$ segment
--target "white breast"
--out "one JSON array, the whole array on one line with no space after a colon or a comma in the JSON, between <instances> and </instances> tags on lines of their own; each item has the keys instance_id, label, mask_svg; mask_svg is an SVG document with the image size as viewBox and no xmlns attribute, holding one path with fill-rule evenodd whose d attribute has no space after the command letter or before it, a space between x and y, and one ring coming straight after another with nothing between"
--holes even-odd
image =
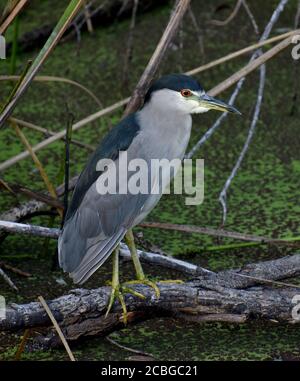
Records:
<instances>
[{"instance_id":1,"label":"white breast","mask_svg":"<svg viewBox=\"0 0 300 381\"><path fill-rule=\"evenodd\" d=\"M128 152L128 159L138 157L146 160L149 167L151 164L151 159L166 159L170 161L174 159L178 159L182 160L186 150L190 137L192 122L192 117L188 114L170 114L163 112L156 112L149 107L141 110L138 114L138 121L141 127L139 134L134 140ZM162 195L162 191L158 194L151 194L144 206L140 214L134 223L135 225L142 221L146 216L156 205ZM155 183L158 179L152 177L158 174L154 172L151 175L151 184ZM171 179L176 174L176 170L170 178ZM164 171L162 176L164 178Z\"/></svg>"}]
</instances>

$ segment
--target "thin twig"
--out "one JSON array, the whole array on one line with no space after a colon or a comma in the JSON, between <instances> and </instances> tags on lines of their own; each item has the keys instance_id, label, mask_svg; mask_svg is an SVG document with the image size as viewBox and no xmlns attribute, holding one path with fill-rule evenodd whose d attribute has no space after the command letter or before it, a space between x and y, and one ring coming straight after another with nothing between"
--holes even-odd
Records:
<instances>
[{"instance_id":1,"label":"thin twig","mask_svg":"<svg viewBox=\"0 0 300 381\"><path fill-rule=\"evenodd\" d=\"M300 236L295 237L281 238L276 239L262 236L258 236L246 234L219 229L207 228L190 225L180 225L167 223L147 222L143 222L139 226L186 232L187 233L196 233L235 239L257 243L270 243L286 245L290 243L300 241ZM50 228L8 221L4 221L0 220L0 229L11 233L26 234L35 236L46 237L57 239L59 235L59 229L54 228Z\"/></svg>"},{"instance_id":2,"label":"thin twig","mask_svg":"<svg viewBox=\"0 0 300 381\"><path fill-rule=\"evenodd\" d=\"M223 216L222 221L223 225L225 224L227 215L227 192L230 186L232 181L241 165L242 162L247 152L253 137L260 113L265 85L266 68L264 64L260 68L260 79L257 100L253 117L247 138L241 152L233 169L230 175L227 179L223 188L219 196L219 200L222 206L223 210Z\"/></svg>"},{"instance_id":3,"label":"thin twig","mask_svg":"<svg viewBox=\"0 0 300 381\"><path fill-rule=\"evenodd\" d=\"M1 15L0 16L0 24L4 23L3 22L9 15L17 4L19 0L8 0L3 10Z\"/></svg>"},{"instance_id":4,"label":"thin twig","mask_svg":"<svg viewBox=\"0 0 300 381\"><path fill-rule=\"evenodd\" d=\"M7 182L0 178L0 189L3 188L13 195L14 196L16 197L16 194L12 188Z\"/></svg>"},{"instance_id":5,"label":"thin twig","mask_svg":"<svg viewBox=\"0 0 300 381\"><path fill-rule=\"evenodd\" d=\"M263 283L276 285L286 287L300 289L300 286L295 284L288 283L274 280L271 280L263 278L251 276L234 272L232 274L239 277L251 279L260 282L258 283Z\"/></svg>"},{"instance_id":6,"label":"thin twig","mask_svg":"<svg viewBox=\"0 0 300 381\"><path fill-rule=\"evenodd\" d=\"M6 30L13 21L18 15L26 4L27 2L27 0L20 0L16 5L8 16L3 22L0 26L0 35L4 34Z\"/></svg>"},{"instance_id":7,"label":"thin twig","mask_svg":"<svg viewBox=\"0 0 300 381\"><path fill-rule=\"evenodd\" d=\"M46 214L49 215L54 213L50 211L41 210L46 206L44 202L32 200L27 202L26 202L17 207L15 207L6 212L5 212L0 215L0 219L10 221L25 220L33 216ZM70 179L69 184L69 190L74 189L78 179L78 176L75 176ZM60 184L56 189L57 194L59 197L63 195L64 191L64 184ZM49 196L49 194L46 195Z\"/></svg>"},{"instance_id":8,"label":"thin twig","mask_svg":"<svg viewBox=\"0 0 300 381\"><path fill-rule=\"evenodd\" d=\"M90 8L90 4L88 4L86 0L85 0L84 7L84 14L87 26L89 33L93 33L93 26L91 18Z\"/></svg>"},{"instance_id":9,"label":"thin twig","mask_svg":"<svg viewBox=\"0 0 300 381\"><path fill-rule=\"evenodd\" d=\"M123 345L117 342L108 336L107 335L106 339L108 342L118 347L119 348L129 352L145 356L154 358L155 357L151 354L144 352L140 350L133 349Z\"/></svg>"},{"instance_id":10,"label":"thin twig","mask_svg":"<svg viewBox=\"0 0 300 381\"><path fill-rule=\"evenodd\" d=\"M224 26L228 24L234 19L238 12L242 4L242 0L238 0L233 11L232 12L228 17L227 19L223 21L219 20L211 20L210 23L217 26Z\"/></svg>"},{"instance_id":11,"label":"thin twig","mask_svg":"<svg viewBox=\"0 0 300 381\"><path fill-rule=\"evenodd\" d=\"M196 32L198 44L199 45L200 53L203 59L205 58L205 54L203 38L203 34L199 26L195 15L192 9L192 8L191 4L188 9L188 14L190 18Z\"/></svg>"},{"instance_id":12,"label":"thin twig","mask_svg":"<svg viewBox=\"0 0 300 381\"><path fill-rule=\"evenodd\" d=\"M7 264L1 261L0 262L0 267L4 268L10 271L15 273L16 274L27 278L33 276L30 273L23 271L17 268Z\"/></svg>"},{"instance_id":13,"label":"thin twig","mask_svg":"<svg viewBox=\"0 0 300 381\"><path fill-rule=\"evenodd\" d=\"M128 103L125 111L125 115L126 115L137 110L141 104L144 96L154 76L157 71L158 67L168 48L170 43L174 37L178 30L180 23L190 4L190 0L182 0L176 3L167 26L161 38L138 83L129 102Z\"/></svg>"},{"instance_id":14,"label":"thin twig","mask_svg":"<svg viewBox=\"0 0 300 381\"><path fill-rule=\"evenodd\" d=\"M22 339L15 354L15 358L13 358L17 361L20 361L22 353L24 352L25 346L27 341L30 336L31 331L28 327L27 329L25 329Z\"/></svg>"},{"instance_id":15,"label":"thin twig","mask_svg":"<svg viewBox=\"0 0 300 381\"><path fill-rule=\"evenodd\" d=\"M271 59L282 51L286 48L291 44L292 39L293 38L289 37L278 44L259 57L255 59L250 63L241 69L230 77L213 88L208 93L213 96L222 92L226 90L234 84L240 80L245 77L266 62Z\"/></svg>"},{"instance_id":16,"label":"thin twig","mask_svg":"<svg viewBox=\"0 0 300 381\"><path fill-rule=\"evenodd\" d=\"M45 300L42 296L39 296L38 299L40 303L41 303L48 315L60 338L62 342L71 361L76 361L76 360L65 338L56 320L48 306Z\"/></svg>"},{"instance_id":17,"label":"thin twig","mask_svg":"<svg viewBox=\"0 0 300 381\"><path fill-rule=\"evenodd\" d=\"M238 50L232 53L230 53L218 59L212 61L208 63L195 68L185 73L192 76L196 75L202 72L217 66L240 56L262 47L287 38L296 35L300 33L300 29L297 30L293 30L265 40L263 41L257 42L246 47Z\"/></svg>"},{"instance_id":18,"label":"thin twig","mask_svg":"<svg viewBox=\"0 0 300 381\"><path fill-rule=\"evenodd\" d=\"M226 221L227 213L227 192L230 186L232 181L241 165L244 158L252 140L256 127L260 113L265 85L266 70L266 66L262 65L260 68L260 76L259 87L258 91L257 100L253 117L250 127L247 138L241 152L233 169L231 173L227 179L223 188L219 196L219 200L222 206L223 210L222 224L224 225ZM261 39L266 39L271 31L274 25L278 19L286 4L288 0L281 0L279 4L273 14L270 21L265 29L265 30ZM261 54L261 50L259 53Z\"/></svg>"},{"instance_id":19,"label":"thin twig","mask_svg":"<svg viewBox=\"0 0 300 381\"><path fill-rule=\"evenodd\" d=\"M259 28L254 16L248 5L247 1L246 0L242 0L242 4L251 22L256 33L257 34L259 34Z\"/></svg>"},{"instance_id":20,"label":"thin twig","mask_svg":"<svg viewBox=\"0 0 300 381\"><path fill-rule=\"evenodd\" d=\"M67 36L63 37L60 41L65 42L67 41L74 36L75 33L76 35L80 34L80 32L84 24L86 24L86 18L81 16L83 12L83 15L85 11L81 12L75 17L73 22L71 23L74 27L75 31L68 33ZM103 0L100 5L93 10L90 10L90 12L89 16L91 20L95 16L103 9L107 6L109 0ZM88 5L89 5L89 10L93 4L96 1L91 0Z\"/></svg>"},{"instance_id":21,"label":"thin twig","mask_svg":"<svg viewBox=\"0 0 300 381\"><path fill-rule=\"evenodd\" d=\"M3 279L7 282L10 287L16 291L19 291L17 287L7 274L5 273L1 267L0 268L0 277L1 275Z\"/></svg>"},{"instance_id":22,"label":"thin twig","mask_svg":"<svg viewBox=\"0 0 300 381\"><path fill-rule=\"evenodd\" d=\"M51 82L64 83L72 85L79 88L92 98L98 106L102 108L103 107L102 103L99 99L93 92L83 85L76 81L64 77L52 76L48 76L44 75L42 76L37 76L33 79L33 83L36 82ZM0 81L18 81L20 80L20 76L16 75L0 75Z\"/></svg>"},{"instance_id":23,"label":"thin twig","mask_svg":"<svg viewBox=\"0 0 300 381\"><path fill-rule=\"evenodd\" d=\"M178 70L179 72L183 72L182 62L183 62L184 41L184 25L183 21L180 22L178 33L178 49L179 53L176 56L178 57L177 62Z\"/></svg>"},{"instance_id":24,"label":"thin twig","mask_svg":"<svg viewBox=\"0 0 300 381\"><path fill-rule=\"evenodd\" d=\"M123 78L122 83L123 81L123 87L126 88L128 87L129 66L132 59L133 43L134 31L136 23L136 17L139 1L140 0L134 0L134 4L132 10L131 23L130 23L128 39L127 40L127 47L125 53L124 65L123 72Z\"/></svg>"},{"instance_id":25,"label":"thin twig","mask_svg":"<svg viewBox=\"0 0 300 381\"><path fill-rule=\"evenodd\" d=\"M177 231L194 234L203 234L212 236L228 238L240 240L250 242L267 243L287 245L287 246L292 244L292 241L288 241L284 239L275 239L267 237L261 236L250 235L237 232L229 231L221 229L215 229L206 227L202 227L191 225L184 225L167 223L151 222L142 222L139 226L143 227L152 228L156 228Z\"/></svg>"},{"instance_id":26,"label":"thin twig","mask_svg":"<svg viewBox=\"0 0 300 381\"><path fill-rule=\"evenodd\" d=\"M55 189L53 185L49 179L47 174L43 166L37 156L33 151L31 146L26 137L19 127L15 122L11 122L12 127L15 129L17 135L20 139L29 152L45 184L47 188L47 189L52 197L57 198L57 194ZM62 216L62 212L60 208L56 208L60 216Z\"/></svg>"},{"instance_id":27,"label":"thin twig","mask_svg":"<svg viewBox=\"0 0 300 381\"><path fill-rule=\"evenodd\" d=\"M238 161L232 171L230 176L227 180L219 196L219 200L223 208L223 215L222 224L224 225L226 220L227 212L227 191L238 169L239 168L252 139L259 115L261 106L265 83L265 78L266 68L264 64L260 68L260 80L259 85L258 96L254 114L252 122L249 129L248 136L243 149L238 160ZM247 4L246 0L243 0L242 3L252 23L254 30L257 35L259 34L259 29L253 14ZM258 54L262 55L262 50L260 49Z\"/></svg>"},{"instance_id":28,"label":"thin twig","mask_svg":"<svg viewBox=\"0 0 300 381\"><path fill-rule=\"evenodd\" d=\"M28 128L32 130L37 131L42 133L47 137L56 135L56 132L53 131L46 128L44 128L30 122L24 121L17 118L16 118L11 117L7 120L16 122L20 126ZM92 145L84 143L78 140L72 139L71 139L70 143L79 147L84 148L90 151L94 151L96 147ZM66 137L60 138L64 141L66 141Z\"/></svg>"},{"instance_id":29,"label":"thin twig","mask_svg":"<svg viewBox=\"0 0 300 381\"><path fill-rule=\"evenodd\" d=\"M33 190L18 184L9 184L5 182L6 186L3 185L4 181L0 178L0 190L2 185L4 189L5 189L9 191L15 196L17 197L18 193L20 193L32 199L44 202L46 205L63 210L63 205L59 199L52 197L47 194L42 193L34 191Z\"/></svg>"}]
</instances>

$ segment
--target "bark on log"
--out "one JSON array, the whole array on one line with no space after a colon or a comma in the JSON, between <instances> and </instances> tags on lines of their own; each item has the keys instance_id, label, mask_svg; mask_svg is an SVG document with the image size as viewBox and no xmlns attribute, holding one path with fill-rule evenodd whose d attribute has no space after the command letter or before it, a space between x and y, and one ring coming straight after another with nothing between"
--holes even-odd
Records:
<instances>
[{"instance_id":1,"label":"bark on log","mask_svg":"<svg viewBox=\"0 0 300 381\"><path fill-rule=\"evenodd\" d=\"M248 277L253 277L271 281L275 281L285 278L300 275L300 254L275 260L248 265L240 269L224 271L218 273L208 272L183 284L171 284L160 283L161 297L157 300L152 289L141 285L133 287L147 297L143 300L129 294L125 298L129 313L129 323L157 316L173 316L199 322L212 321L223 321L237 323L258 319L275 322L296 323L300 321L300 315L293 316L292 311L295 306L293 297L300 294L300 287L258 287L259 281ZM76 340L81 337L96 335L104 335L122 326L121 308L118 302L114 304L111 315L104 317L110 293L110 287L101 287L93 290L83 289L70 290L70 293L48 302L50 308L60 325L67 340ZM32 327L49 326L50 322L48 316L39 302L20 305L14 304L7 309L6 318L0 322L0 329L10 331ZM43 343L55 347L59 342L53 332ZM240 276L246 275L246 278Z\"/></svg>"}]
</instances>

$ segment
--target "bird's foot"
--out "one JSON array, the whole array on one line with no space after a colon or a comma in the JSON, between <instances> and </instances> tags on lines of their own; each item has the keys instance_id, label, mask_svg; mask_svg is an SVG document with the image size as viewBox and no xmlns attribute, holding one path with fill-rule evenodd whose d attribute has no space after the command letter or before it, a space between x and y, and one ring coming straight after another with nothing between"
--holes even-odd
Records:
<instances>
[{"instance_id":1,"label":"bird's foot","mask_svg":"<svg viewBox=\"0 0 300 381\"><path fill-rule=\"evenodd\" d=\"M135 296L140 298L145 299L144 295L128 287L124 284L112 284L112 282L108 282L108 283L112 288L109 302L105 316L106 318L112 307L115 300L118 299L121 305L123 312L123 321L126 326L128 320L127 317L128 316L126 304L124 298L125 293L129 293Z\"/></svg>"},{"instance_id":2,"label":"bird's foot","mask_svg":"<svg viewBox=\"0 0 300 381\"><path fill-rule=\"evenodd\" d=\"M142 284L150 287L154 289L157 299L159 299L160 295L160 290L157 284L158 283L171 283L178 284L185 283L181 280L160 280L157 282L152 281L145 277L139 279L126 282L126 284Z\"/></svg>"},{"instance_id":3,"label":"bird's foot","mask_svg":"<svg viewBox=\"0 0 300 381\"><path fill-rule=\"evenodd\" d=\"M156 283L152 281L145 277L141 279L138 279L126 282L126 284L130 284L134 285L137 284L141 284L145 285L154 289L157 300L160 296L160 292L159 288Z\"/></svg>"},{"instance_id":4,"label":"bird's foot","mask_svg":"<svg viewBox=\"0 0 300 381\"><path fill-rule=\"evenodd\" d=\"M126 282L126 284L142 284L150 287L154 289L157 300L160 296L160 290L157 284L158 283L171 283L180 284L184 282L181 280L161 280L156 283L157 282L152 281L145 277L143 277L143 278Z\"/></svg>"}]
</instances>

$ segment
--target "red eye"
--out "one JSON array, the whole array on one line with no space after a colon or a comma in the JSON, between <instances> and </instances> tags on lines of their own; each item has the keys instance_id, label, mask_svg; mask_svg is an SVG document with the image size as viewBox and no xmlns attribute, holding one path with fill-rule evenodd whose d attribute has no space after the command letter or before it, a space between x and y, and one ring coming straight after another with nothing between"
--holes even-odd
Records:
<instances>
[{"instance_id":1,"label":"red eye","mask_svg":"<svg viewBox=\"0 0 300 381\"><path fill-rule=\"evenodd\" d=\"M181 90L181 95L184 97L189 97L193 94L192 93L189 89L185 89Z\"/></svg>"}]
</instances>

